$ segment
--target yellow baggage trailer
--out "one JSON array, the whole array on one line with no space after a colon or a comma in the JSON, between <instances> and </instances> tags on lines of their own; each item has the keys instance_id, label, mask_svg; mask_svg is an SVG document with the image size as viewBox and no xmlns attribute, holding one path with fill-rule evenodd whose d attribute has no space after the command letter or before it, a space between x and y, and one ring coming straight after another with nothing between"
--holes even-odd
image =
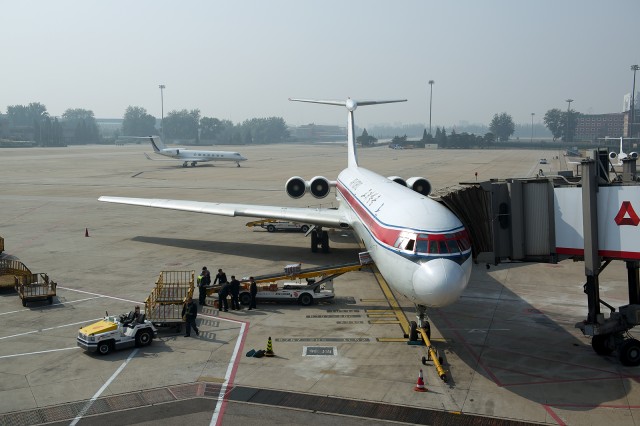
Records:
<instances>
[{"instance_id":1,"label":"yellow baggage trailer","mask_svg":"<svg viewBox=\"0 0 640 426\"><path fill-rule=\"evenodd\" d=\"M182 318L182 309L188 297L193 297L195 271L162 271L159 276L154 289L145 301L145 311L146 319L150 321L154 326L163 327L174 326L179 333L184 322Z\"/></svg>"}]
</instances>

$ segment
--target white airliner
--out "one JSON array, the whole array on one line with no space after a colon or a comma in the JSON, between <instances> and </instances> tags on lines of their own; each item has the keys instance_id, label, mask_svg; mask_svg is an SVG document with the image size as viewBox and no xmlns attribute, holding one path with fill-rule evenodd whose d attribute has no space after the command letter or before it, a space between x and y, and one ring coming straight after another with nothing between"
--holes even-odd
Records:
<instances>
[{"instance_id":1,"label":"white airliner","mask_svg":"<svg viewBox=\"0 0 640 426\"><path fill-rule=\"evenodd\" d=\"M190 162L193 167L200 162L209 162L213 161L230 162L235 162L239 168L240 166L239 162L248 160L237 152L222 151L196 150L177 148L169 148L164 145L160 137L156 136L148 136L149 139L155 153L175 159L183 161L183 167L187 167ZM157 161L172 161L170 160L155 160L145 153L146 159Z\"/></svg>"},{"instance_id":2,"label":"white airliner","mask_svg":"<svg viewBox=\"0 0 640 426\"><path fill-rule=\"evenodd\" d=\"M339 209L315 208L299 208L160 199L129 198L105 196L99 197L100 201L228 216L242 216L288 220L315 225L311 232L311 247L314 252L320 247L326 252L329 247L328 233L323 228L353 229L370 254L381 274L393 289L404 295L416 304L420 327L429 327L424 322L426 308L446 306L456 301L468 284L472 268L471 247L466 229L458 218L444 206L428 197L431 187L426 178L416 177L405 180L396 176L384 177L359 166L355 144L353 115L358 106L402 102L407 100L367 101L327 101L304 99L289 99L295 101L344 106L348 111L348 167L339 174L337 181L330 181L322 176L317 176L308 181L296 176L286 181L285 188L291 198L301 198L307 191L317 198L323 198L335 187Z\"/></svg>"},{"instance_id":3,"label":"white airliner","mask_svg":"<svg viewBox=\"0 0 640 426\"><path fill-rule=\"evenodd\" d=\"M618 160L617 165L623 165L622 160L628 158L638 159L638 152L632 152L628 154L623 151L623 140L627 140L638 139L636 138L628 138L620 137L618 138L606 137L603 139L608 140L615 139L619 139L620 143L619 153L611 152L609 154L609 158L612 160L617 158Z\"/></svg>"}]
</instances>

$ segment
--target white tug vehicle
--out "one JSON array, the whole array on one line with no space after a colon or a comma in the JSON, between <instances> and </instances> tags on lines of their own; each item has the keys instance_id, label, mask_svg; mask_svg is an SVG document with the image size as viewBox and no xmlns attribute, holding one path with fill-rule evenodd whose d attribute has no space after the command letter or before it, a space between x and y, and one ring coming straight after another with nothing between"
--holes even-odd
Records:
<instances>
[{"instance_id":1,"label":"white tug vehicle","mask_svg":"<svg viewBox=\"0 0 640 426\"><path fill-rule=\"evenodd\" d=\"M86 351L91 352L97 352L102 355L106 355L112 351L135 346L139 347L151 344L152 340L157 337L157 330L151 322L145 319L145 314L136 314L133 311L128 314L122 314L118 316L106 316L101 320L93 324L80 328L77 339L77 345Z\"/></svg>"}]
</instances>

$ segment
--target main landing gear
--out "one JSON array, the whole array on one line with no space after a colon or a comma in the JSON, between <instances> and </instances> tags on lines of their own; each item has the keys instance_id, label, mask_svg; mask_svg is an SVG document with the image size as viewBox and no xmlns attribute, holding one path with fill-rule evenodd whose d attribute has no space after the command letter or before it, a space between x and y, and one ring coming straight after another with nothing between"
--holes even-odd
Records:
<instances>
[{"instance_id":1,"label":"main landing gear","mask_svg":"<svg viewBox=\"0 0 640 426\"><path fill-rule=\"evenodd\" d=\"M323 253L329 253L329 239L327 231L323 231L321 227L317 227L311 231L311 252L318 252L318 246L320 245Z\"/></svg>"}]
</instances>

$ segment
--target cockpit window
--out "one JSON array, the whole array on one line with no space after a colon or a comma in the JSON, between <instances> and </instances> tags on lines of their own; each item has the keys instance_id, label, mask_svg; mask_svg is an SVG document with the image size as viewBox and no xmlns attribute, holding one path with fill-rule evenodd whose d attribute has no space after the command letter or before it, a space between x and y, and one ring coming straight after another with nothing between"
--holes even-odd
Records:
<instances>
[{"instance_id":1,"label":"cockpit window","mask_svg":"<svg viewBox=\"0 0 640 426\"><path fill-rule=\"evenodd\" d=\"M466 231L461 231L461 232L446 234L418 234L417 237L415 247L417 253L434 254L458 254L467 250L471 247ZM406 250L411 250L410 244L407 244Z\"/></svg>"}]
</instances>

